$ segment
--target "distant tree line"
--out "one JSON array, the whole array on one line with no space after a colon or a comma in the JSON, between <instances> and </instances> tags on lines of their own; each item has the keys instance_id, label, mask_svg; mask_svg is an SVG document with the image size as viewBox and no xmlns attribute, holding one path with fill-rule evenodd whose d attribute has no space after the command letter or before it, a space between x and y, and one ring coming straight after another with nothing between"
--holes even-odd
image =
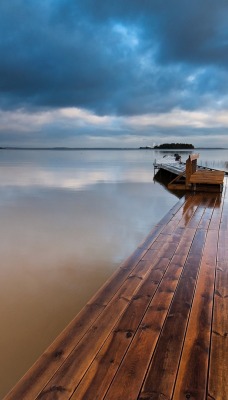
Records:
<instances>
[{"instance_id":1,"label":"distant tree line","mask_svg":"<svg viewBox=\"0 0 228 400\"><path fill-rule=\"evenodd\" d=\"M154 149L194 149L194 146L192 144L182 143L165 143L160 145L154 146Z\"/></svg>"}]
</instances>

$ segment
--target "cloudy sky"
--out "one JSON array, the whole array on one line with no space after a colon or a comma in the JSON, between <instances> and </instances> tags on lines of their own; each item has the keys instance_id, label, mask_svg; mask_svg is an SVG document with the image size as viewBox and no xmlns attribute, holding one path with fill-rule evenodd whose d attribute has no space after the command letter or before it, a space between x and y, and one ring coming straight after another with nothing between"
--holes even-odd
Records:
<instances>
[{"instance_id":1,"label":"cloudy sky","mask_svg":"<svg viewBox=\"0 0 228 400\"><path fill-rule=\"evenodd\" d=\"M228 0L222 0L74 0L0 0L0 146L44 146L135 147L170 141L191 142L197 146L228 146Z\"/></svg>"}]
</instances>

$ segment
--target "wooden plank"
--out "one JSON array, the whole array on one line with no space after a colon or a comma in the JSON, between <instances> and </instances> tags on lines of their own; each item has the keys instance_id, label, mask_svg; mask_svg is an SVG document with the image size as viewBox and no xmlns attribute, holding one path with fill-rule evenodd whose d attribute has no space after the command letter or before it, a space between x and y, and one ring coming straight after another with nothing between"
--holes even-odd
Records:
<instances>
[{"instance_id":1,"label":"wooden plank","mask_svg":"<svg viewBox=\"0 0 228 400\"><path fill-rule=\"evenodd\" d=\"M142 399L153 395L155 399L162 395L166 398L170 398L172 393L180 357L187 324L197 278L197 274L200 266L202 252L206 235L205 231L198 230L193 243L192 250L189 256L179 284L160 337L148 372L139 398Z\"/></svg>"},{"instance_id":2,"label":"wooden plank","mask_svg":"<svg viewBox=\"0 0 228 400\"><path fill-rule=\"evenodd\" d=\"M194 183L216 184L222 184L223 182L224 176L224 172L222 171L204 171L198 170L190 176L190 183Z\"/></svg>"},{"instance_id":3,"label":"wooden plank","mask_svg":"<svg viewBox=\"0 0 228 400\"><path fill-rule=\"evenodd\" d=\"M225 181L225 187L222 194L223 202L223 209L222 218L220 226L220 231L223 230L221 231L226 230L224 231L228 230L228 178L226 178Z\"/></svg>"},{"instance_id":4,"label":"wooden plank","mask_svg":"<svg viewBox=\"0 0 228 400\"><path fill-rule=\"evenodd\" d=\"M218 259L216 273L216 277L213 314L212 333L211 349L209 370L208 391L208 400L222 400L226 399L228 391L228 245L227 247L228 239L228 232L223 230L224 231L220 231L218 251Z\"/></svg>"},{"instance_id":5,"label":"wooden plank","mask_svg":"<svg viewBox=\"0 0 228 400\"><path fill-rule=\"evenodd\" d=\"M188 223L188 227L196 227L198 226L198 222L201 220L202 216L206 209L208 205L208 196L205 196L197 193L190 196L192 200L192 202L188 209L185 209L185 204L184 207L184 214L183 223L184 221L183 227L187 226L187 222ZM189 213L191 214L191 218L189 220ZM202 211L204 212L202 214L201 210ZM198 214L198 219L197 217Z\"/></svg>"},{"instance_id":6,"label":"wooden plank","mask_svg":"<svg viewBox=\"0 0 228 400\"><path fill-rule=\"evenodd\" d=\"M212 195L207 195L208 199L208 203L205 211L204 216L201 221L198 228L207 230L209 227L214 210L214 208L216 201L216 196L211 194Z\"/></svg>"},{"instance_id":7,"label":"wooden plank","mask_svg":"<svg viewBox=\"0 0 228 400\"><path fill-rule=\"evenodd\" d=\"M198 195L194 195L200 197L196 197L199 198L199 204L195 212L188 225L189 228L197 228L199 224L202 219L202 217L205 212L206 208L208 205L208 198L204 196L201 194L200 196Z\"/></svg>"},{"instance_id":8,"label":"wooden plank","mask_svg":"<svg viewBox=\"0 0 228 400\"><path fill-rule=\"evenodd\" d=\"M167 223L162 232L164 234L171 234L173 231L177 226L181 220L185 222L185 226L188 219L189 222L191 218L195 211L195 205L197 205L197 201L198 199L199 198L190 196L188 197L187 197L186 201L183 205L183 206L168 223Z\"/></svg>"},{"instance_id":9,"label":"wooden plank","mask_svg":"<svg viewBox=\"0 0 228 400\"><path fill-rule=\"evenodd\" d=\"M201 267L194 299L184 345L178 373L174 391L173 400L178 400L187 396L190 399L204 400L206 395L208 368L208 364L210 345L210 339L212 312L214 286L216 262L217 248L218 232L212 230L208 232Z\"/></svg>"},{"instance_id":10,"label":"wooden plank","mask_svg":"<svg viewBox=\"0 0 228 400\"><path fill-rule=\"evenodd\" d=\"M224 171L220 171L216 170L218 171L208 170L198 170L192 175L195 177L205 177L203 176L208 177L208 176L223 177L224 175Z\"/></svg>"},{"instance_id":11,"label":"wooden plank","mask_svg":"<svg viewBox=\"0 0 228 400\"><path fill-rule=\"evenodd\" d=\"M186 190L186 188L185 184L176 184L178 183L174 184L170 183L169 185L168 183L168 189L173 190Z\"/></svg>"},{"instance_id":12,"label":"wooden plank","mask_svg":"<svg viewBox=\"0 0 228 400\"><path fill-rule=\"evenodd\" d=\"M199 184L201 185L196 185L196 188L195 186L194 191L198 192L215 193L222 193L223 187L222 189L222 185L211 185L201 184L203 185Z\"/></svg>"},{"instance_id":13,"label":"wooden plank","mask_svg":"<svg viewBox=\"0 0 228 400\"><path fill-rule=\"evenodd\" d=\"M211 229L219 231L220 224L221 222L223 206L223 200L224 200L221 195L222 194L217 194L216 202L215 203L214 208L215 206L213 213L210 224L209 229Z\"/></svg>"},{"instance_id":14,"label":"wooden plank","mask_svg":"<svg viewBox=\"0 0 228 400\"><path fill-rule=\"evenodd\" d=\"M137 332L124 360L120 367L106 396L105 399L111 400L123 398L126 400L130 400L137 397L146 371L157 342L159 336L177 286L189 248L180 248L180 254L173 260L158 290L155 295L138 331ZM192 258L197 252L199 245L199 237L203 236L205 232L201 231L195 238L187 260ZM182 245L187 243L190 248L192 241L192 236L187 228L184 235L189 235L183 237Z\"/></svg>"},{"instance_id":15,"label":"wooden plank","mask_svg":"<svg viewBox=\"0 0 228 400\"><path fill-rule=\"evenodd\" d=\"M176 182L180 180L180 179L184 179L185 177L185 171L183 171L175 177L169 184L168 186L175 184L174 183L174 182L178 183Z\"/></svg>"}]
</instances>

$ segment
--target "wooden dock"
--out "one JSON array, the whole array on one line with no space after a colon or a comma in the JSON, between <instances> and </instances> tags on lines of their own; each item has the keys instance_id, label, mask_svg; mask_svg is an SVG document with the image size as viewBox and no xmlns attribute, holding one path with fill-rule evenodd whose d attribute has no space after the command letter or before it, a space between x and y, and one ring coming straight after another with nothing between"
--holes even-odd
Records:
<instances>
[{"instance_id":1,"label":"wooden dock","mask_svg":"<svg viewBox=\"0 0 228 400\"><path fill-rule=\"evenodd\" d=\"M155 227L145 240L121 266L39 359L6 397L5 400L31 400L35 399L48 400L140 400L224 400L228 399L228 204L227 183L226 178L223 193L189 193L179 201Z\"/></svg>"},{"instance_id":2,"label":"wooden dock","mask_svg":"<svg viewBox=\"0 0 228 400\"><path fill-rule=\"evenodd\" d=\"M174 158L167 162L167 158L163 161L157 162L155 160L154 166L154 170L162 170L171 174L172 174L172 178L168 185L168 189L173 190L196 191L203 192L201 191L210 192L222 192L224 176L228 174L224 171L218 170L210 168L197 165L197 159L199 158L199 154L191 154L186 161L186 163L180 162L176 162Z\"/></svg>"}]
</instances>

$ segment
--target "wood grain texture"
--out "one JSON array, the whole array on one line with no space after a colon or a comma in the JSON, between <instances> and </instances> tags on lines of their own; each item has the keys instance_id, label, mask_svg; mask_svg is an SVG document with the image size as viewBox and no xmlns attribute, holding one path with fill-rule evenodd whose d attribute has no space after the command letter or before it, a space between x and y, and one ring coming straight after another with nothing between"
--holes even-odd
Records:
<instances>
[{"instance_id":1,"label":"wood grain texture","mask_svg":"<svg viewBox=\"0 0 228 400\"><path fill-rule=\"evenodd\" d=\"M192 230L186 232L181 242L177 253L171 263L160 285L142 322L119 370L105 398L106 400L123 399L130 400L139 393L143 380L153 353L172 300L184 265L187 257L191 259L196 250L198 238L196 238L192 250L188 256L194 235ZM202 231L199 235L203 237L204 233Z\"/></svg>"},{"instance_id":2,"label":"wood grain texture","mask_svg":"<svg viewBox=\"0 0 228 400\"><path fill-rule=\"evenodd\" d=\"M212 311L214 287L215 274L217 251L218 232L212 230L208 232L196 289L185 340L177 378L173 398L175 400L179 400L188 396L189 399L200 400L204 400L207 387L208 363L209 357Z\"/></svg>"},{"instance_id":3,"label":"wood grain texture","mask_svg":"<svg viewBox=\"0 0 228 400\"><path fill-rule=\"evenodd\" d=\"M140 399L153 395L155 399L162 395L166 398L171 397L176 376L187 324L193 298L197 278L197 274L200 266L203 248L206 235L205 231L199 230L196 234L182 275L161 334L148 372L140 395Z\"/></svg>"},{"instance_id":4,"label":"wood grain texture","mask_svg":"<svg viewBox=\"0 0 228 400\"><path fill-rule=\"evenodd\" d=\"M227 319L228 313L228 231L220 231L218 254L218 259L216 273L216 277L214 301L214 306L212 330L211 352L209 370L208 393L211 399L222 400L228 396L228 317Z\"/></svg>"},{"instance_id":5,"label":"wood grain texture","mask_svg":"<svg viewBox=\"0 0 228 400\"><path fill-rule=\"evenodd\" d=\"M203 171L199 170L195 172L190 176L190 183L194 183L213 184L222 184L223 182L225 173L222 171Z\"/></svg>"},{"instance_id":6,"label":"wood grain texture","mask_svg":"<svg viewBox=\"0 0 228 400\"><path fill-rule=\"evenodd\" d=\"M83 400L88 399L99 400L103 398L128 348L154 294L170 261L168 258L161 258L154 269L152 270L144 283L133 298L131 302L120 320L97 355L94 360L79 386L72 397L72 399Z\"/></svg>"}]
</instances>

